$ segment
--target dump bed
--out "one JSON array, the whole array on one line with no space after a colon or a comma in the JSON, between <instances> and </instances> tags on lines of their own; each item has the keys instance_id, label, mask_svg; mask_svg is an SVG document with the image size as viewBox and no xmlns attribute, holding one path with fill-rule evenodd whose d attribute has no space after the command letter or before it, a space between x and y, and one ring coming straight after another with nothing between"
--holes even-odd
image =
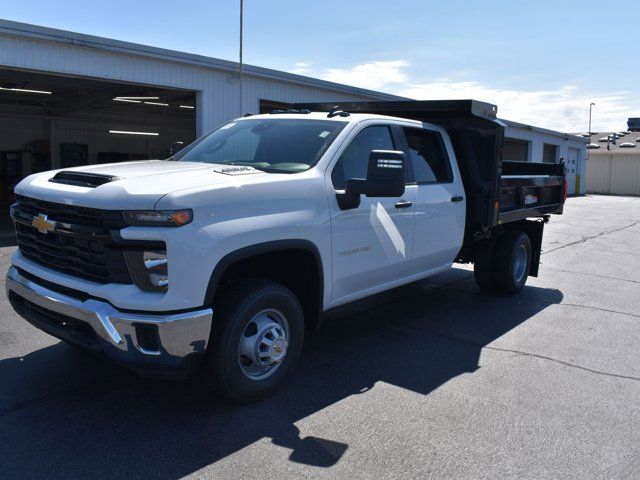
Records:
<instances>
[{"instance_id":1,"label":"dump bed","mask_svg":"<svg viewBox=\"0 0 640 480\"><path fill-rule=\"evenodd\" d=\"M562 213L564 198L564 165L529 162L502 162L502 153L505 125L496 117L497 107L491 104L474 100L447 100L439 101L349 102L297 104L295 108L316 111L328 111L337 106L345 112L358 113L372 113L412 119L434 124L445 128L451 139L461 173L467 197L466 240L483 237L495 226L532 217L539 217L553 213Z\"/></svg>"},{"instance_id":2,"label":"dump bed","mask_svg":"<svg viewBox=\"0 0 640 480\"><path fill-rule=\"evenodd\" d=\"M499 203L498 224L507 223L533 217L539 217L549 214L558 214L562 213L565 195L565 179L564 164L558 164L503 161L499 187Z\"/></svg>"}]
</instances>

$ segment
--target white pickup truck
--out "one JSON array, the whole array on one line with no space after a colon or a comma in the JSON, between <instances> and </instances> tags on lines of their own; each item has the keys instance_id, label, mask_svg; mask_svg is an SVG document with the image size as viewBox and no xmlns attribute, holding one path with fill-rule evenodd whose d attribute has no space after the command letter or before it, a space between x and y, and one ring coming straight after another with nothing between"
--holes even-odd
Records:
<instances>
[{"instance_id":1,"label":"white pickup truck","mask_svg":"<svg viewBox=\"0 0 640 480\"><path fill-rule=\"evenodd\" d=\"M78 167L30 175L15 188L17 199L11 210L19 245L7 276L6 292L15 310L34 325L52 335L105 356L146 375L183 376L204 368L204 378L225 397L244 403L267 396L293 371L302 349L304 334L319 327L324 311L449 269L453 262L474 262L476 278L481 288L516 294L529 276L537 274L543 227L550 213L561 213L565 197L563 165L521 164L501 161L502 127L493 105L474 101L354 103L331 109L329 105L309 105L234 120L206 135L168 159Z\"/></svg>"}]
</instances>

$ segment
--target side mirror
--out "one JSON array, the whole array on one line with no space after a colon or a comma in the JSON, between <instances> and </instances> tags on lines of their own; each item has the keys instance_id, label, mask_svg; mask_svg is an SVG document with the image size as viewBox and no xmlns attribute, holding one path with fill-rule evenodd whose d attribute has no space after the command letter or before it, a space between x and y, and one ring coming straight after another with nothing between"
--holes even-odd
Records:
<instances>
[{"instance_id":1,"label":"side mirror","mask_svg":"<svg viewBox=\"0 0 640 480\"><path fill-rule=\"evenodd\" d=\"M368 197L399 197L403 195L405 191L405 172L404 167L405 155L402 151L374 150L370 154L367 175L367 179L348 179L346 182L345 194L363 194Z\"/></svg>"},{"instance_id":2,"label":"side mirror","mask_svg":"<svg viewBox=\"0 0 640 480\"><path fill-rule=\"evenodd\" d=\"M184 142L180 141L175 141L170 147L170 156L172 156L179 152L184 146Z\"/></svg>"}]
</instances>

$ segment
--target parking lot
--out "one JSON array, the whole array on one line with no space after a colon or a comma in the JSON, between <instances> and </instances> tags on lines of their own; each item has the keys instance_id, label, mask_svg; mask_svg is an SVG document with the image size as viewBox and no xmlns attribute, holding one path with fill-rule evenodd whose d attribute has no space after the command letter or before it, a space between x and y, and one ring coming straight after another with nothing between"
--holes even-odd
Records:
<instances>
[{"instance_id":1,"label":"parking lot","mask_svg":"<svg viewBox=\"0 0 640 480\"><path fill-rule=\"evenodd\" d=\"M479 292L469 268L457 267L437 277L383 294L346 316L329 320L318 334L308 335L302 360L294 378L277 395L261 403L247 406L230 405L203 391L197 380L181 383L146 380L64 344L32 327L13 313L3 294L0 303L0 478L219 478L564 478L640 479L640 198L593 196L569 199L563 217L554 217L547 227L540 277L530 280L519 296L509 297ZM0 248L2 282L15 247Z\"/></svg>"}]
</instances>

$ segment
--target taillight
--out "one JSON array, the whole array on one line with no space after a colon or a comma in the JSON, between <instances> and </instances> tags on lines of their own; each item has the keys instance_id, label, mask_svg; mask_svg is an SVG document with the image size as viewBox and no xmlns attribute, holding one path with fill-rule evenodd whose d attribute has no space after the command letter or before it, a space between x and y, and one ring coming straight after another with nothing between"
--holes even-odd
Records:
<instances>
[{"instance_id":1,"label":"taillight","mask_svg":"<svg viewBox=\"0 0 640 480\"><path fill-rule=\"evenodd\" d=\"M565 178L563 185L563 203L565 202L568 196L568 183L566 179Z\"/></svg>"}]
</instances>

